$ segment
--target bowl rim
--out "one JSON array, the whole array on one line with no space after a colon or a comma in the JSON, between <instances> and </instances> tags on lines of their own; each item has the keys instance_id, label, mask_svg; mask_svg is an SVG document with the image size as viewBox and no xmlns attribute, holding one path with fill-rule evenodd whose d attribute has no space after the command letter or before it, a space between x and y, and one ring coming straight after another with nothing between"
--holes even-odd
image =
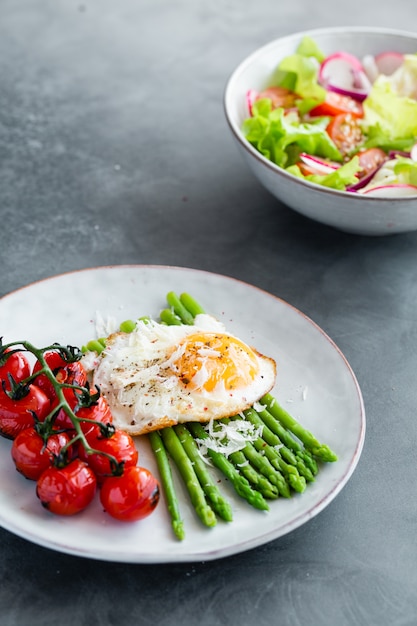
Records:
<instances>
[{"instance_id":1,"label":"bowl rim","mask_svg":"<svg viewBox=\"0 0 417 626\"><path fill-rule=\"evenodd\" d=\"M339 196L346 198L351 196L361 202L373 203L411 203L416 201L417 196L389 197L377 197L330 188L298 178L288 172L265 157L251 145L243 135L240 129L230 117L229 110L230 91L237 78L254 59L275 46L279 43L292 40L296 41L302 37L307 36L313 38L318 35L345 33L360 34L372 34L401 37L405 39L415 40L417 53L417 33L400 29L368 26L352 26L346 27L336 26L298 31L272 40L254 50L241 61L232 72L226 82L223 95L223 108L227 123L234 137L250 156L254 157L257 161L273 172L296 184L316 192Z\"/></svg>"}]
</instances>

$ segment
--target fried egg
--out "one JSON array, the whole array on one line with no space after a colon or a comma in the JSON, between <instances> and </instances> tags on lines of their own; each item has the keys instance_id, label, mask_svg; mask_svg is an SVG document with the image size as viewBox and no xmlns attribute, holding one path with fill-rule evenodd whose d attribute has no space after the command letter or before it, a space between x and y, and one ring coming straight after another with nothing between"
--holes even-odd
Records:
<instances>
[{"instance_id":1,"label":"fried egg","mask_svg":"<svg viewBox=\"0 0 417 626\"><path fill-rule=\"evenodd\" d=\"M115 425L134 435L138 435L172 425L192 421L204 422L238 414L251 406L273 387L276 374L276 364L274 360L261 354L227 331L223 324L208 314L201 314L196 317L194 326L170 326L151 321L139 321L133 333L116 332L108 338L105 349L96 360L93 375L93 383L98 386L110 405Z\"/></svg>"}]
</instances>

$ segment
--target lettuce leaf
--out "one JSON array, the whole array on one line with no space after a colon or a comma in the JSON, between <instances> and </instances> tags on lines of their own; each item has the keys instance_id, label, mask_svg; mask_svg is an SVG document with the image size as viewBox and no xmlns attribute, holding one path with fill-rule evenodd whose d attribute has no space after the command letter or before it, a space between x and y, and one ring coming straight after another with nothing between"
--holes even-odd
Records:
<instances>
[{"instance_id":1,"label":"lettuce leaf","mask_svg":"<svg viewBox=\"0 0 417 626\"><path fill-rule=\"evenodd\" d=\"M296 53L303 56L315 58L319 63L322 63L326 57L326 56L322 51L314 40L308 36L304 36L300 42L296 50Z\"/></svg>"},{"instance_id":2,"label":"lettuce leaf","mask_svg":"<svg viewBox=\"0 0 417 626\"><path fill-rule=\"evenodd\" d=\"M406 55L403 65L391 76L379 76L373 86L370 93L364 102L364 115L363 128L367 136L366 147L378 146L386 150L394 149L405 150L411 149L416 141L417 133L417 100L413 98L417 95L417 55Z\"/></svg>"},{"instance_id":3,"label":"lettuce leaf","mask_svg":"<svg viewBox=\"0 0 417 626\"><path fill-rule=\"evenodd\" d=\"M287 168L286 171L305 180L327 187L343 191L349 186L358 181L355 175L360 169L359 160L357 156L356 156L333 172L327 175L312 175L304 176L296 164Z\"/></svg>"},{"instance_id":4,"label":"lettuce leaf","mask_svg":"<svg viewBox=\"0 0 417 626\"><path fill-rule=\"evenodd\" d=\"M403 137L393 137L392 131L388 128L383 128L380 123L367 127L364 122L363 129L366 134L366 139L363 146L366 148L378 147L387 152L391 150L397 150L406 152L410 151L416 140L413 136Z\"/></svg>"},{"instance_id":5,"label":"lettuce leaf","mask_svg":"<svg viewBox=\"0 0 417 626\"><path fill-rule=\"evenodd\" d=\"M301 105L304 113L311 109L319 103L324 101L326 95L326 91L318 82L318 69L320 64L325 57L314 41L308 37L304 37L299 44L295 53L284 58L279 64L271 78L271 85L284 87L297 94L301 99L299 104Z\"/></svg>"},{"instance_id":6,"label":"lettuce leaf","mask_svg":"<svg viewBox=\"0 0 417 626\"><path fill-rule=\"evenodd\" d=\"M339 151L325 130L328 120L327 118L317 118L315 122L301 123L296 114L285 114L282 108L273 109L270 99L261 99L254 104L251 118L246 119L242 126L242 131L247 140L264 156L281 167L286 167L294 164L298 159L298 155L303 152L340 162L342 157Z\"/></svg>"},{"instance_id":7,"label":"lettuce leaf","mask_svg":"<svg viewBox=\"0 0 417 626\"><path fill-rule=\"evenodd\" d=\"M394 172L398 178L399 182L403 184L408 184L412 185L417 186L417 162L410 159L401 157L397 157L396 162L394 166Z\"/></svg>"}]
</instances>

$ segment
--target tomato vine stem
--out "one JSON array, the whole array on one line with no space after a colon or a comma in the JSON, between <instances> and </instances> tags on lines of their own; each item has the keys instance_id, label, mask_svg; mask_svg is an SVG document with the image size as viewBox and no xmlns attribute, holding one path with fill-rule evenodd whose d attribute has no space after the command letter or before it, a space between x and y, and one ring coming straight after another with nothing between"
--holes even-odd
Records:
<instances>
[{"instance_id":1,"label":"tomato vine stem","mask_svg":"<svg viewBox=\"0 0 417 626\"><path fill-rule=\"evenodd\" d=\"M56 461L57 466L62 466L63 463L68 463L68 450L75 442L80 441L88 455L97 454L108 457L113 476L120 476L123 472L124 462L120 462L112 455L106 452L92 448L89 444L80 423L90 423L98 426L103 434L108 437L114 432L114 427L110 428L93 419L79 418L76 414L76 410L80 408L87 408L97 402L100 396L100 390L96 386L96 392L92 395L89 383L84 386L59 381L45 359L44 354L50 351L58 351L63 358L68 364L80 360L82 353L75 346L65 346L55 343L39 349L27 340L13 342L5 344L0 339L0 358L8 358L13 352L24 351L31 353L37 360L42 367L25 379L13 385L13 392L18 394L17 389L23 390L36 381L37 376L43 374L53 386L58 402L46 417L43 423L49 425L49 436L57 433L53 429L54 420L61 409L65 412L71 422L76 434L62 449L60 454ZM79 399L76 406L73 410L65 396L63 389L73 389ZM44 437L48 437L45 427Z\"/></svg>"}]
</instances>

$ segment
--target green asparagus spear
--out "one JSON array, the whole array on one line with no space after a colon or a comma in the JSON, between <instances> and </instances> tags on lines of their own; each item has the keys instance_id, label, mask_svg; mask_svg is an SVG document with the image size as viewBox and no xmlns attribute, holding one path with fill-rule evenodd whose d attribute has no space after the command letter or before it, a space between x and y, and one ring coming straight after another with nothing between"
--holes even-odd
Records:
<instances>
[{"instance_id":1,"label":"green asparagus spear","mask_svg":"<svg viewBox=\"0 0 417 626\"><path fill-rule=\"evenodd\" d=\"M246 478L242 476L231 462L222 454L208 448L208 453L213 463L230 481L236 492L250 504L258 509L265 510L269 510L267 502L261 494L252 488ZM208 435L202 426L198 422L193 422L188 424L189 429L195 438L204 439L208 437Z\"/></svg>"},{"instance_id":2,"label":"green asparagus spear","mask_svg":"<svg viewBox=\"0 0 417 626\"><path fill-rule=\"evenodd\" d=\"M82 351L85 352L90 351L94 351L98 353L96 354L101 354L105 347L105 343L100 339L92 339L94 340L89 340L85 346L83 346Z\"/></svg>"},{"instance_id":3,"label":"green asparagus spear","mask_svg":"<svg viewBox=\"0 0 417 626\"><path fill-rule=\"evenodd\" d=\"M290 464L297 464L301 462L306 469L305 477L308 479L308 472L311 472L313 477L317 474L318 470L317 462L310 451L303 447L299 441L295 439L291 432L286 429L267 409L257 411L258 416L261 418L265 425L264 433L266 437L276 437L278 442L281 441L283 458Z\"/></svg>"},{"instance_id":4,"label":"green asparagus spear","mask_svg":"<svg viewBox=\"0 0 417 626\"><path fill-rule=\"evenodd\" d=\"M181 424L174 427L176 433L193 466L195 472L203 490L213 509L220 517L226 521L232 521L233 517L232 509L230 504L222 495L216 484L215 484L207 467L200 454L194 438L185 426Z\"/></svg>"},{"instance_id":5,"label":"green asparagus spear","mask_svg":"<svg viewBox=\"0 0 417 626\"><path fill-rule=\"evenodd\" d=\"M180 296L180 300L183 305L194 318L196 315L205 313L203 308L192 296L187 293L182 293Z\"/></svg>"},{"instance_id":6,"label":"green asparagus spear","mask_svg":"<svg viewBox=\"0 0 417 626\"><path fill-rule=\"evenodd\" d=\"M194 324L194 317L184 305L181 301L179 297L172 291L167 294L166 298L169 305L174 312L180 319L183 324L190 325Z\"/></svg>"},{"instance_id":7,"label":"green asparagus spear","mask_svg":"<svg viewBox=\"0 0 417 626\"><path fill-rule=\"evenodd\" d=\"M332 462L337 461L337 455L325 444L320 443L314 436L312 433L307 430L279 405L275 398L271 394L267 394L259 401L267 407L269 412L286 428L290 431L318 458L326 462Z\"/></svg>"},{"instance_id":8,"label":"green asparagus spear","mask_svg":"<svg viewBox=\"0 0 417 626\"><path fill-rule=\"evenodd\" d=\"M229 460L233 463L238 470L252 485L259 492L267 499L277 499L279 494L277 487L264 475L256 469L250 464L241 450L236 450L228 455ZM213 427L216 431L220 430L222 425L230 424L230 418L224 418L214 422ZM242 420L242 418L238 416L237 420Z\"/></svg>"},{"instance_id":9,"label":"green asparagus spear","mask_svg":"<svg viewBox=\"0 0 417 626\"><path fill-rule=\"evenodd\" d=\"M280 477L279 479L277 476L277 487L280 495L287 498L291 497L291 492L289 483L286 479L284 475L281 471L279 465L279 455L273 447L266 443L262 438L258 438L253 444L256 450L262 454L264 454Z\"/></svg>"},{"instance_id":10,"label":"green asparagus spear","mask_svg":"<svg viewBox=\"0 0 417 626\"><path fill-rule=\"evenodd\" d=\"M156 459L160 474L162 484L167 503L167 507L171 517L171 524L177 538L181 540L185 539L185 534L179 508L179 505L172 478L171 470L168 457L162 440L158 432L154 431L149 434L150 443Z\"/></svg>"},{"instance_id":11,"label":"green asparagus spear","mask_svg":"<svg viewBox=\"0 0 417 626\"><path fill-rule=\"evenodd\" d=\"M160 321L168 325L182 325L182 323L181 319L177 316L173 310L169 308L164 308L160 313Z\"/></svg>"},{"instance_id":12,"label":"green asparagus spear","mask_svg":"<svg viewBox=\"0 0 417 626\"><path fill-rule=\"evenodd\" d=\"M309 482L313 482L315 479L314 477L318 470L317 465L313 459L314 471L312 471L312 465L305 463L305 455L300 445L296 442L297 447L300 447L300 454L296 453L283 443L281 438L277 434L277 428L274 433L267 424L276 425L271 422L275 419L270 414L266 415L267 411L256 412L253 408L245 411L244 415L250 422L258 427L262 428L262 438L268 445L272 447L276 457L279 455L288 463L295 466L301 475ZM280 432L285 429L281 428L279 431L284 439L288 442L289 433ZM272 462L273 466L277 467L276 463Z\"/></svg>"},{"instance_id":13,"label":"green asparagus spear","mask_svg":"<svg viewBox=\"0 0 417 626\"><path fill-rule=\"evenodd\" d=\"M121 332L130 333L134 331L136 327L136 322L133 320L128 319L122 322L119 327Z\"/></svg>"},{"instance_id":14,"label":"green asparagus spear","mask_svg":"<svg viewBox=\"0 0 417 626\"><path fill-rule=\"evenodd\" d=\"M277 499L279 494L277 487L266 477L260 473L252 466L249 463L242 451L237 451L230 454L229 458L236 468L253 486L259 492L267 499Z\"/></svg>"},{"instance_id":15,"label":"green asparagus spear","mask_svg":"<svg viewBox=\"0 0 417 626\"><path fill-rule=\"evenodd\" d=\"M201 521L207 526L211 527L216 525L217 521L216 517L212 509L207 502L202 488L195 472L192 464L174 430L171 426L161 430L160 434L168 452L173 459L184 481L194 508Z\"/></svg>"},{"instance_id":16,"label":"green asparagus spear","mask_svg":"<svg viewBox=\"0 0 417 626\"><path fill-rule=\"evenodd\" d=\"M288 464L279 456L276 458L277 468L280 470L277 473L273 466L266 457L258 452L252 443L248 442L243 451L245 455L251 463L267 476L271 482L277 483L278 481L281 482L281 472L284 474L290 485L294 490L300 493L304 492L306 485L304 477L300 476L297 469L295 467Z\"/></svg>"}]
</instances>

